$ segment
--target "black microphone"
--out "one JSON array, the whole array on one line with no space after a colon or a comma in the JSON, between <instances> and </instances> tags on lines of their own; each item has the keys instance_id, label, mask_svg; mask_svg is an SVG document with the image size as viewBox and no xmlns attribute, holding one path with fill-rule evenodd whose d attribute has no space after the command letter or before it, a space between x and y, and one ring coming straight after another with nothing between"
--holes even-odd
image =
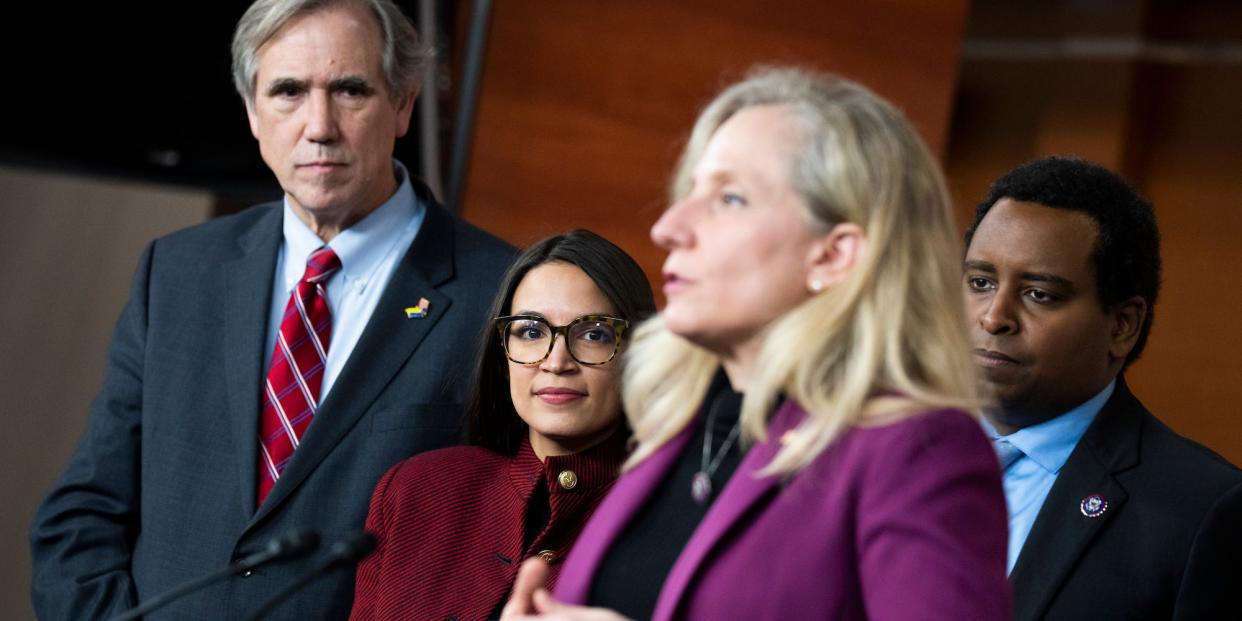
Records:
<instances>
[{"instance_id":1,"label":"black microphone","mask_svg":"<svg viewBox=\"0 0 1242 621\"><path fill-rule=\"evenodd\" d=\"M290 532L269 542L266 547L259 551L241 559L232 565L237 570L233 573L241 573L280 559L290 558L312 551L319 546L320 540L318 533L312 530L300 530Z\"/></svg>"},{"instance_id":2,"label":"black microphone","mask_svg":"<svg viewBox=\"0 0 1242 621\"><path fill-rule=\"evenodd\" d=\"M263 603L247 620L258 621L289 597L329 571L341 567L352 567L372 552L377 544L374 537L366 531L360 531L332 544L327 554L311 569Z\"/></svg>"},{"instance_id":3,"label":"black microphone","mask_svg":"<svg viewBox=\"0 0 1242 621\"><path fill-rule=\"evenodd\" d=\"M204 576L191 580L146 601L124 613L111 619L111 621L129 621L139 618L191 593L228 577L248 571L275 561L296 557L318 548L320 537L314 530L297 530L285 534L272 540L262 549L234 562L225 568Z\"/></svg>"}]
</instances>

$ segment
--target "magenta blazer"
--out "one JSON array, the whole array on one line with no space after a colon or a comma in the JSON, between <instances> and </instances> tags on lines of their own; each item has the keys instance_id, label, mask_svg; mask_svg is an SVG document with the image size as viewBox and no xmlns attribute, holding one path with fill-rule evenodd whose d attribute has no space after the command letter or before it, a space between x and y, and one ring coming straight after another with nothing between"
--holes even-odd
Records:
<instances>
[{"instance_id":1,"label":"magenta blazer","mask_svg":"<svg viewBox=\"0 0 1242 621\"><path fill-rule=\"evenodd\" d=\"M997 458L976 420L958 410L932 410L886 426L853 428L842 435L809 466L790 479L754 476L776 454L782 434L795 426L807 415L797 403L786 402L774 415L768 429L769 441L753 446L685 546L664 583L652 618L659 621L675 619L1010 620L1010 592L1005 573L1007 518ZM561 572L556 598L571 603L585 603L599 562L682 453L693 431L690 427L618 480L580 535Z\"/></svg>"}]
</instances>

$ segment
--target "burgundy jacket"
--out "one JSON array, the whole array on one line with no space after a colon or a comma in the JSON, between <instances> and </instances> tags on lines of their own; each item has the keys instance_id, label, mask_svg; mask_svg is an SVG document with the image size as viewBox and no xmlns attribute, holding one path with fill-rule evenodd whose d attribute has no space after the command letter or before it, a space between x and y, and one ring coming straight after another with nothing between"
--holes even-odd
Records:
<instances>
[{"instance_id":1,"label":"burgundy jacket","mask_svg":"<svg viewBox=\"0 0 1242 621\"><path fill-rule=\"evenodd\" d=\"M556 581L562 560L593 509L616 478L625 454L625 432L618 432L604 443L580 454L548 457L542 464L525 440L516 456L508 457L477 447L453 447L420 454L393 467L380 481L372 497L365 527L377 537L377 549L358 568L352 619L421 619L473 621L486 618L509 593L522 559L537 554L551 560L550 581ZM552 518L530 546L523 549L524 524L528 503L537 485L547 485Z\"/></svg>"},{"instance_id":2,"label":"burgundy jacket","mask_svg":"<svg viewBox=\"0 0 1242 621\"><path fill-rule=\"evenodd\" d=\"M997 458L976 420L957 410L929 411L886 426L854 428L846 432L806 468L788 480L754 476L777 452L781 435L806 417L800 405L789 401L778 409L768 427L769 441L752 446L684 548L663 585L653 616L657 620L683 619L986 620L1010 619L1010 594L1005 572L1007 518ZM597 566L683 452L694 430L689 428L620 478L581 534L562 571L555 597L569 603L586 603Z\"/></svg>"}]
</instances>

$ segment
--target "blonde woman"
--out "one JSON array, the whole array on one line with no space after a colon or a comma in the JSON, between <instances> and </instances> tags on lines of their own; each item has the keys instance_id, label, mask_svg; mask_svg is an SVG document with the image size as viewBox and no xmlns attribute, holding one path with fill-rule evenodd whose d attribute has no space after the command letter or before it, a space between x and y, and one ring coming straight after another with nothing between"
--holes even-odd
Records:
<instances>
[{"instance_id":1,"label":"blonde woman","mask_svg":"<svg viewBox=\"0 0 1242 621\"><path fill-rule=\"evenodd\" d=\"M959 292L960 260L946 188L933 158L898 111L867 90L845 80L793 70L764 70L722 92L699 116L676 177L672 204L652 229L652 238L670 252L663 271L667 306L659 317L640 327L625 362L623 398L639 443L623 475L587 525L562 569L555 599L540 587L546 566L527 562L504 613L507 619L538 615L567 619L1008 619L1010 612L1005 570L1006 516L996 458L973 414L975 385Z\"/></svg>"}]
</instances>

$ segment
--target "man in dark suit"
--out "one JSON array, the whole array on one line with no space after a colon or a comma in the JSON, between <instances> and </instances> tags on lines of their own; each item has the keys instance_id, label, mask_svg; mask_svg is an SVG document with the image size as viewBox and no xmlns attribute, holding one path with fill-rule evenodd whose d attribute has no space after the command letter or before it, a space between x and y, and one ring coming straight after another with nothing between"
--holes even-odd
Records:
<instances>
[{"instance_id":1,"label":"man in dark suit","mask_svg":"<svg viewBox=\"0 0 1242 621\"><path fill-rule=\"evenodd\" d=\"M964 286L982 382L995 403L984 412L1002 464L1010 522L1009 566L1017 619L1237 619L1242 607L1227 589L1238 584L1239 538L1230 532L1242 522L1242 472L1206 448L1173 432L1152 415L1127 388L1123 370L1140 355L1149 334L1160 281L1159 235L1151 205L1115 173L1078 159L1053 157L1025 164L999 178L979 207L967 235Z\"/></svg>"},{"instance_id":2,"label":"man in dark suit","mask_svg":"<svg viewBox=\"0 0 1242 621\"><path fill-rule=\"evenodd\" d=\"M330 544L362 528L373 485L391 465L412 454L458 442L464 382L495 286L514 253L506 244L452 216L391 157L395 139L405 133L427 55L408 19L388 0L312 3L302 0L258 0L240 21L233 44L235 79L263 157L285 191L284 199L160 238L147 247L135 276L132 295L114 331L104 387L92 407L87 430L71 461L35 517L31 532L34 606L44 620L110 617L178 584L230 564L291 530L313 528ZM266 566L186 597L150 618L241 619L319 560L313 557ZM354 590L352 569L325 576L266 616L273 619L330 619L348 616Z\"/></svg>"}]
</instances>

